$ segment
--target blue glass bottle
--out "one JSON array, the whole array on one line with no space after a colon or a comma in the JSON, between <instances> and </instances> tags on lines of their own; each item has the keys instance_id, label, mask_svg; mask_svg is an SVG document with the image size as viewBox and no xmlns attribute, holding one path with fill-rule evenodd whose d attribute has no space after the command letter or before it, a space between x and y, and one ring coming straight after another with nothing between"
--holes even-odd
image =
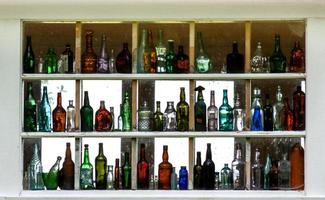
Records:
<instances>
[{"instance_id":1,"label":"blue glass bottle","mask_svg":"<svg viewBox=\"0 0 325 200\"><path fill-rule=\"evenodd\" d=\"M228 104L227 90L225 88L223 91L223 103L220 107L219 112L219 130L222 131L232 131L233 129L233 111L232 107Z\"/></svg>"},{"instance_id":2,"label":"blue glass bottle","mask_svg":"<svg viewBox=\"0 0 325 200\"><path fill-rule=\"evenodd\" d=\"M251 130L254 131L263 131L264 129L264 115L262 107L261 96L261 91L259 88L255 87L253 91L253 101L251 111Z\"/></svg>"},{"instance_id":3,"label":"blue glass bottle","mask_svg":"<svg viewBox=\"0 0 325 200\"><path fill-rule=\"evenodd\" d=\"M42 132L51 132L51 108L49 103L47 91L47 87L45 85L43 88L43 94L41 102L39 106L38 113L38 117L39 131Z\"/></svg>"},{"instance_id":4,"label":"blue glass bottle","mask_svg":"<svg viewBox=\"0 0 325 200\"><path fill-rule=\"evenodd\" d=\"M179 189L182 190L187 190L188 188L188 172L186 168L186 166L181 166L181 168L179 172Z\"/></svg>"}]
</instances>

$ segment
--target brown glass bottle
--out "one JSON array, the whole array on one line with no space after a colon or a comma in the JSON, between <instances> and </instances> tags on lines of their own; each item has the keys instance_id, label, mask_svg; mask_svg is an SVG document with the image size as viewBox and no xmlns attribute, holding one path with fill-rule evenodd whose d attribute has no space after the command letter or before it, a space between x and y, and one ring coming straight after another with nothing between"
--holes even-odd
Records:
<instances>
[{"instance_id":1,"label":"brown glass bottle","mask_svg":"<svg viewBox=\"0 0 325 200\"><path fill-rule=\"evenodd\" d=\"M304 150L299 143L296 143L292 148L289 156L291 165L291 180L290 185L292 190L303 190L304 188Z\"/></svg>"},{"instance_id":2,"label":"brown glass bottle","mask_svg":"<svg viewBox=\"0 0 325 200\"><path fill-rule=\"evenodd\" d=\"M162 161L159 165L158 178L158 189L162 189L167 190L171 189L171 180L172 168L172 164L168 162L168 147L169 146L165 145L163 147L163 157L162 155L163 163Z\"/></svg>"},{"instance_id":3,"label":"brown glass bottle","mask_svg":"<svg viewBox=\"0 0 325 200\"><path fill-rule=\"evenodd\" d=\"M182 45L178 46L178 54L176 56L176 72L179 73L188 73L189 71L189 59L188 54L187 56L184 52L184 49Z\"/></svg>"},{"instance_id":4,"label":"brown glass bottle","mask_svg":"<svg viewBox=\"0 0 325 200\"><path fill-rule=\"evenodd\" d=\"M137 188L140 189L149 189L149 165L147 161L146 162L145 151L145 144L141 144L140 153L140 160L138 161L137 168Z\"/></svg>"},{"instance_id":5,"label":"brown glass bottle","mask_svg":"<svg viewBox=\"0 0 325 200\"><path fill-rule=\"evenodd\" d=\"M294 47L291 52L290 58L290 62L289 71L292 72L298 72L303 73L305 70L305 57L303 49L300 47L300 43L301 42L297 41L294 43Z\"/></svg>"},{"instance_id":6,"label":"brown glass bottle","mask_svg":"<svg viewBox=\"0 0 325 200\"><path fill-rule=\"evenodd\" d=\"M119 163L119 159L116 159L115 161L114 176L114 189L116 190L120 189L120 172Z\"/></svg>"},{"instance_id":7,"label":"brown glass bottle","mask_svg":"<svg viewBox=\"0 0 325 200\"><path fill-rule=\"evenodd\" d=\"M84 53L82 54L81 63L81 69L82 73L96 73L97 71L97 55L96 55L92 46L92 42L93 32L91 31L87 31L86 34L86 49Z\"/></svg>"},{"instance_id":8,"label":"brown glass bottle","mask_svg":"<svg viewBox=\"0 0 325 200\"><path fill-rule=\"evenodd\" d=\"M155 73L156 72L156 68L157 58L156 50L153 40L152 32L153 31L149 30L149 41L148 43L150 51L151 49L150 56L151 64L150 71L151 73Z\"/></svg>"},{"instance_id":9,"label":"brown glass bottle","mask_svg":"<svg viewBox=\"0 0 325 200\"><path fill-rule=\"evenodd\" d=\"M73 190L74 188L74 162L72 161L71 154L70 143L66 143L66 146L65 159L63 163L63 166L61 170L60 177L60 188L64 190Z\"/></svg>"},{"instance_id":10,"label":"brown glass bottle","mask_svg":"<svg viewBox=\"0 0 325 200\"><path fill-rule=\"evenodd\" d=\"M284 98L284 106L281 112L283 121L283 129L285 130L289 130L287 131L293 130L294 120L293 113L291 109L290 108L289 100L288 98Z\"/></svg>"},{"instance_id":11,"label":"brown glass bottle","mask_svg":"<svg viewBox=\"0 0 325 200\"><path fill-rule=\"evenodd\" d=\"M95 130L98 131L109 131L111 130L112 122L112 116L110 112L105 108L105 103L104 101L100 101L100 108L96 111L95 120Z\"/></svg>"},{"instance_id":12,"label":"brown glass bottle","mask_svg":"<svg viewBox=\"0 0 325 200\"><path fill-rule=\"evenodd\" d=\"M118 73L132 73L132 56L128 48L128 43L123 43L123 50L117 55L116 60L116 69Z\"/></svg>"},{"instance_id":13,"label":"brown glass bottle","mask_svg":"<svg viewBox=\"0 0 325 200\"><path fill-rule=\"evenodd\" d=\"M62 98L61 93L60 91L57 95L57 105L55 109L54 109L52 114L53 122L53 131L56 132L63 132L65 131L66 117L66 112L64 108L62 106Z\"/></svg>"},{"instance_id":14,"label":"brown glass bottle","mask_svg":"<svg viewBox=\"0 0 325 200\"><path fill-rule=\"evenodd\" d=\"M293 105L294 123L294 129L297 130L305 130L305 93L301 90L301 86L297 86L297 90L294 92L293 97Z\"/></svg>"}]
</instances>

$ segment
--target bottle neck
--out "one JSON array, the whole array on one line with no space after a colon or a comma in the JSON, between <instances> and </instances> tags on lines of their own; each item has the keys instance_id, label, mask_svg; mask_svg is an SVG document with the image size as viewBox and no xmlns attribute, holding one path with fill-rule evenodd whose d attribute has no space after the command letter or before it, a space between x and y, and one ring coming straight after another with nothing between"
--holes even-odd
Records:
<instances>
[{"instance_id":1,"label":"bottle neck","mask_svg":"<svg viewBox=\"0 0 325 200\"><path fill-rule=\"evenodd\" d=\"M85 92L84 102L84 106L89 106L90 105L89 101L88 92Z\"/></svg>"},{"instance_id":2,"label":"bottle neck","mask_svg":"<svg viewBox=\"0 0 325 200\"><path fill-rule=\"evenodd\" d=\"M200 91L198 92L197 101L204 101L203 95L202 91Z\"/></svg>"},{"instance_id":3,"label":"bottle neck","mask_svg":"<svg viewBox=\"0 0 325 200\"><path fill-rule=\"evenodd\" d=\"M48 87L44 87L43 89L43 93L42 100L44 102L48 102L47 88Z\"/></svg>"},{"instance_id":4,"label":"bottle neck","mask_svg":"<svg viewBox=\"0 0 325 200\"><path fill-rule=\"evenodd\" d=\"M123 49L124 51L128 51L128 43L123 43Z\"/></svg>"},{"instance_id":5,"label":"bottle neck","mask_svg":"<svg viewBox=\"0 0 325 200\"><path fill-rule=\"evenodd\" d=\"M238 53L238 44L239 43L235 42L233 44L233 53Z\"/></svg>"},{"instance_id":6,"label":"bottle neck","mask_svg":"<svg viewBox=\"0 0 325 200\"><path fill-rule=\"evenodd\" d=\"M84 159L84 163L90 163L89 156L89 151L88 146L85 146Z\"/></svg>"},{"instance_id":7,"label":"bottle neck","mask_svg":"<svg viewBox=\"0 0 325 200\"><path fill-rule=\"evenodd\" d=\"M151 29L149 32L149 36L148 41L149 39L149 45L151 48L154 47L153 41L153 37Z\"/></svg>"},{"instance_id":8,"label":"bottle neck","mask_svg":"<svg viewBox=\"0 0 325 200\"><path fill-rule=\"evenodd\" d=\"M199 152L197 153L197 157L196 161L197 165L201 165L201 153Z\"/></svg>"},{"instance_id":9,"label":"bottle neck","mask_svg":"<svg viewBox=\"0 0 325 200\"><path fill-rule=\"evenodd\" d=\"M159 39L158 43L161 45L163 44L163 32L164 31L160 30L159 31L158 37Z\"/></svg>"},{"instance_id":10,"label":"bottle neck","mask_svg":"<svg viewBox=\"0 0 325 200\"><path fill-rule=\"evenodd\" d=\"M160 105L160 101L157 101L156 104L156 108L157 106L156 111L157 112L161 112Z\"/></svg>"},{"instance_id":11,"label":"bottle neck","mask_svg":"<svg viewBox=\"0 0 325 200\"><path fill-rule=\"evenodd\" d=\"M141 43L143 47L147 45L148 35L148 34L147 30L143 29L142 34L142 36Z\"/></svg>"},{"instance_id":12,"label":"bottle neck","mask_svg":"<svg viewBox=\"0 0 325 200\"><path fill-rule=\"evenodd\" d=\"M28 83L28 91L27 89L28 94L27 95L29 98L33 96L33 90L32 83Z\"/></svg>"},{"instance_id":13,"label":"bottle neck","mask_svg":"<svg viewBox=\"0 0 325 200\"><path fill-rule=\"evenodd\" d=\"M125 165L129 165L129 153L127 152L125 152Z\"/></svg>"},{"instance_id":14,"label":"bottle neck","mask_svg":"<svg viewBox=\"0 0 325 200\"><path fill-rule=\"evenodd\" d=\"M105 109L105 102L104 101L100 101L100 109Z\"/></svg>"},{"instance_id":15,"label":"bottle neck","mask_svg":"<svg viewBox=\"0 0 325 200\"><path fill-rule=\"evenodd\" d=\"M60 91L57 96L57 105L58 107L62 107L62 97Z\"/></svg>"},{"instance_id":16,"label":"bottle neck","mask_svg":"<svg viewBox=\"0 0 325 200\"><path fill-rule=\"evenodd\" d=\"M280 51L280 36L276 35L275 38L275 50L276 52Z\"/></svg>"},{"instance_id":17,"label":"bottle neck","mask_svg":"<svg viewBox=\"0 0 325 200\"><path fill-rule=\"evenodd\" d=\"M180 97L180 101L184 102L185 100L185 89L183 88L181 88Z\"/></svg>"},{"instance_id":18,"label":"bottle neck","mask_svg":"<svg viewBox=\"0 0 325 200\"><path fill-rule=\"evenodd\" d=\"M103 144L101 142L99 145L99 155L104 155L103 150Z\"/></svg>"},{"instance_id":19,"label":"bottle neck","mask_svg":"<svg viewBox=\"0 0 325 200\"><path fill-rule=\"evenodd\" d=\"M174 41L168 41L168 52L174 52Z\"/></svg>"},{"instance_id":20,"label":"bottle neck","mask_svg":"<svg viewBox=\"0 0 325 200\"><path fill-rule=\"evenodd\" d=\"M140 160L142 161L146 160L145 155L145 147L143 146L141 146L140 155Z\"/></svg>"},{"instance_id":21,"label":"bottle neck","mask_svg":"<svg viewBox=\"0 0 325 200\"><path fill-rule=\"evenodd\" d=\"M101 50L101 56L102 58L107 57L107 53L106 40L106 35L102 35L102 39Z\"/></svg>"},{"instance_id":22,"label":"bottle neck","mask_svg":"<svg viewBox=\"0 0 325 200\"><path fill-rule=\"evenodd\" d=\"M73 104L73 100L69 100L69 107L74 107Z\"/></svg>"},{"instance_id":23,"label":"bottle neck","mask_svg":"<svg viewBox=\"0 0 325 200\"><path fill-rule=\"evenodd\" d=\"M255 153L255 162L258 163L260 162L260 151L257 149Z\"/></svg>"},{"instance_id":24,"label":"bottle neck","mask_svg":"<svg viewBox=\"0 0 325 200\"><path fill-rule=\"evenodd\" d=\"M71 160L71 154L70 143L67 143L65 156L65 160Z\"/></svg>"},{"instance_id":25,"label":"bottle neck","mask_svg":"<svg viewBox=\"0 0 325 200\"><path fill-rule=\"evenodd\" d=\"M211 146L211 144L207 144L206 158L206 160L212 160Z\"/></svg>"},{"instance_id":26,"label":"bottle neck","mask_svg":"<svg viewBox=\"0 0 325 200\"><path fill-rule=\"evenodd\" d=\"M182 55L183 53L184 55L184 50L183 46L180 45L178 48L178 54Z\"/></svg>"},{"instance_id":27,"label":"bottle neck","mask_svg":"<svg viewBox=\"0 0 325 200\"><path fill-rule=\"evenodd\" d=\"M241 160L242 158L242 153L241 148L238 148L236 151L236 159Z\"/></svg>"},{"instance_id":28,"label":"bottle neck","mask_svg":"<svg viewBox=\"0 0 325 200\"><path fill-rule=\"evenodd\" d=\"M201 32L198 32L198 39L197 37L198 41L198 51L201 53L205 52L204 51L203 39L202 34Z\"/></svg>"},{"instance_id":29,"label":"bottle neck","mask_svg":"<svg viewBox=\"0 0 325 200\"><path fill-rule=\"evenodd\" d=\"M115 168L119 169L119 159L116 159L115 162Z\"/></svg>"},{"instance_id":30,"label":"bottle neck","mask_svg":"<svg viewBox=\"0 0 325 200\"><path fill-rule=\"evenodd\" d=\"M229 104L228 103L227 90L224 90L223 93L223 104L225 105Z\"/></svg>"},{"instance_id":31,"label":"bottle neck","mask_svg":"<svg viewBox=\"0 0 325 200\"><path fill-rule=\"evenodd\" d=\"M276 97L277 102L282 102L282 99L283 95L281 89L282 88L278 88L277 92Z\"/></svg>"},{"instance_id":32,"label":"bottle neck","mask_svg":"<svg viewBox=\"0 0 325 200\"><path fill-rule=\"evenodd\" d=\"M88 52L92 52L93 51L92 38L92 36L93 38L92 33L87 33L86 38L86 49Z\"/></svg>"},{"instance_id":33,"label":"bottle neck","mask_svg":"<svg viewBox=\"0 0 325 200\"><path fill-rule=\"evenodd\" d=\"M234 107L239 108L241 107L240 98L238 94L237 95L235 99L234 106Z\"/></svg>"},{"instance_id":34,"label":"bottle neck","mask_svg":"<svg viewBox=\"0 0 325 200\"><path fill-rule=\"evenodd\" d=\"M33 153L34 154L33 157L37 160L39 160L39 154L38 145L36 144L34 144L34 148Z\"/></svg>"},{"instance_id":35,"label":"bottle neck","mask_svg":"<svg viewBox=\"0 0 325 200\"><path fill-rule=\"evenodd\" d=\"M211 91L210 96L210 105L213 106L215 105L215 95L214 91Z\"/></svg>"},{"instance_id":36,"label":"bottle neck","mask_svg":"<svg viewBox=\"0 0 325 200\"><path fill-rule=\"evenodd\" d=\"M27 36L27 40L26 49L29 53L32 49L32 44L31 37L29 36Z\"/></svg>"},{"instance_id":37,"label":"bottle neck","mask_svg":"<svg viewBox=\"0 0 325 200\"><path fill-rule=\"evenodd\" d=\"M168 162L169 157L168 152L168 147L164 146L163 150L163 154L162 158L164 162Z\"/></svg>"}]
</instances>

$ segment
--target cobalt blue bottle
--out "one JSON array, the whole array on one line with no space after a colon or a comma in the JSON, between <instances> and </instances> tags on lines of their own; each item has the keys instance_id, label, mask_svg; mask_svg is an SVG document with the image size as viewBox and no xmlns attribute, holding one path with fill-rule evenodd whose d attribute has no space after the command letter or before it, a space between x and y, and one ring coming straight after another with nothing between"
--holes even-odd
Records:
<instances>
[{"instance_id":1,"label":"cobalt blue bottle","mask_svg":"<svg viewBox=\"0 0 325 200\"><path fill-rule=\"evenodd\" d=\"M251 130L254 131L263 131L264 129L263 123L264 117L261 100L261 91L259 88L255 87L253 91L253 100L251 112Z\"/></svg>"},{"instance_id":2,"label":"cobalt blue bottle","mask_svg":"<svg viewBox=\"0 0 325 200\"><path fill-rule=\"evenodd\" d=\"M179 172L179 189L182 190L187 190L188 188L188 172L186 168L186 166L181 166L181 168Z\"/></svg>"}]
</instances>

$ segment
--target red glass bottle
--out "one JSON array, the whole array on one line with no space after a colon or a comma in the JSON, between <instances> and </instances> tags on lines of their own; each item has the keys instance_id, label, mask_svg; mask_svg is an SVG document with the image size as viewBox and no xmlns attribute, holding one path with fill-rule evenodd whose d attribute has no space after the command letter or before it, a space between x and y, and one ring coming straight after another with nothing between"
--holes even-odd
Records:
<instances>
[{"instance_id":1,"label":"red glass bottle","mask_svg":"<svg viewBox=\"0 0 325 200\"><path fill-rule=\"evenodd\" d=\"M146 162L145 151L145 144L141 144L140 153L140 160L138 161L137 168L137 188L140 189L149 189L149 165L147 161Z\"/></svg>"},{"instance_id":2,"label":"red glass bottle","mask_svg":"<svg viewBox=\"0 0 325 200\"><path fill-rule=\"evenodd\" d=\"M123 43L123 50L117 55L116 60L116 69L118 73L132 73L132 56L128 48L128 43Z\"/></svg>"},{"instance_id":3,"label":"red glass bottle","mask_svg":"<svg viewBox=\"0 0 325 200\"><path fill-rule=\"evenodd\" d=\"M116 159L115 161L114 176L114 189L116 190L120 189L120 172L119 163L119 159Z\"/></svg>"},{"instance_id":4,"label":"red glass bottle","mask_svg":"<svg viewBox=\"0 0 325 200\"><path fill-rule=\"evenodd\" d=\"M294 47L291 52L290 61L289 71L292 72L298 72L303 73L305 70L305 57L303 49L300 46L300 42L298 41L296 41L294 45Z\"/></svg>"},{"instance_id":5,"label":"red glass bottle","mask_svg":"<svg viewBox=\"0 0 325 200\"><path fill-rule=\"evenodd\" d=\"M171 189L171 180L172 168L172 164L168 162L168 157L169 159L168 152L168 147L169 146L165 145L163 147L163 157L162 155L163 163L162 161L159 165L158 178L158 189L162 189L167 190Z\"/></svg>"},{"instance_id":6,"label":"red glass bottle","mask_svg":"<svg viewBox=\"0 0 325 200\"><path fill-rule=\"evenodd\" d=\"M294 120L293 113L291 109L290 108L289 100L288 98L284 98L284 106L282 110L283 128L284 130L288 130L289 131L293 130Z\"/></svg>"},{"instance_id":7,"label":"red glass bottle","mask_svg":"<svg viewBox=\"0 0 325 200\"><path fill-rule=\"evenodd\" d=\"M81 69L82 73L96 73L97 71L97 56L94 51L92 44L93 32L91 31L87 31L86 36L86 51L82 54L81 63Z\"/></svg>"},{"instance_id":8,"label":"red glass bottle","mask_svg":"<svg viewBox=\"0 0 325 200\"><path fill-rule=\"evenodd\" d=\"M52 114L53 122L53 131L56 132L63 132L65 131L66 119L66 112L64 108L62 106L62 98L61 93L60 91L57 95L57 105L55 109L54 109Z\"/></svg>"},{"instance_id":9,"label":"red glass bottle","mask_svg":"<svg viewBox=\"0 0 325 200\"><path fill-rule=\"evenodd\" d=\"M297 90L294 92L293 97L293 105L294 123L294 129L297 130L305 130L305 93L301 90L301 86L297 86Z\"/></svg>"},{"instance_id":10,"label":"red glass bottle","mask_svg":"<svg viewBox=\"0 0 325 200\"><path fill-rule=\"evenodd\" d=\"M105 108L105 103L104 101L100 101L100 108L96 111L95 120L95 130L98 131L109 131L111 130L112 122L112 116L110 112Z\"/></svg>"},{"instance_id":11,"label":"red glass bottle","mask_svg":"<svg viewBox=\"0 0 325 200\"><path fill-rule=\"evenodd\" d=\"M189 59L188 54L187 56L184 52L184 49L182 45L178 46L178 54L176 56L176 69L177 73L188 73L189 71Z\"/></svg>"},{"instance_id":12,"label":"red glass bottle","mask_svg":"<svg viewBox=\"0 0 325 200\"><path fill-rule=\"evenodd\" d=\"M290 185L292 190L303 190L304 188L304 150L299 143L296 143L292 148L289 156L291 165L291 178Z\"/></svg>"}]
</instances>

